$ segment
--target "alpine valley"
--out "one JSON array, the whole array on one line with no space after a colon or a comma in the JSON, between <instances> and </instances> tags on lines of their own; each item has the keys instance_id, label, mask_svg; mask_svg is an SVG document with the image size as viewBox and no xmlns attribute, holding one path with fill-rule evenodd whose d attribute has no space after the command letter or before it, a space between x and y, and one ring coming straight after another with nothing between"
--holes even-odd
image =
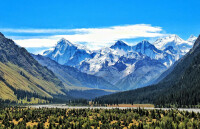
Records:
<instances>
[{"instance_id":1,"label":"alpine valley","mask_svg":"<svg viewBox=\"0 0 200 129\"><path fill-rule=\"evenodd\" d=\"M192 47L197 37L191 36L188 40L184 40L176 35L170 35L158 39L152 43L146 40L141 41L133 46L129 45L122 40L116 41L116 43L109 47L105 47L98 50L89 50L86 46L75 44L63 38L57 43L55 47L45 51L42 55L35 55L30 53L24 48L17 46L13 40L7 38L0 32L0 100L8 100L19 103L43 103L67 101L71 99L93 99L97 97L121 91L136 89L157 83L165 77L174 66Z\"/></svg>"},{"instance_id":2,"label":"alpine valley","mask_svg":"<svg viewBox=\"0 0 200 129\"><path fill-rule=\"evenodd\" d=\"M189 1L189 0L146 1L132 0L121 1L119 0L87 0L1 0L0 5L1 18L0 19L0 129L200 129L200 19L199 10L200 0Z\"/></svg>"}]
</instances>

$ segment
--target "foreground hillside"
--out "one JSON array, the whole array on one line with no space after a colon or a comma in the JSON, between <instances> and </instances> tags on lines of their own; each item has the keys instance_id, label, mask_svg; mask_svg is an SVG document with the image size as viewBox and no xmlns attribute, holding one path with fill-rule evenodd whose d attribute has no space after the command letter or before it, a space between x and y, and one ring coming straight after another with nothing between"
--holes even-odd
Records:
<instances>
[{"instance_id":1,"label":"foreground hillside","mask_svg":"<svg viewBox=\"0 0 200 129\"><path fill-rule=\"evenodd\" d=\"M195 43L193 47L184 57L179 60L165 73L169 74L163 78L158 84L134 90L128 91L123 92L110 95L101 97L96 99L96 102L101 103L108 103L112 104L121 103L154 103L155 105L164 106L168 106L172 105L181 107L185 106L198 105L200 102L200 66L200 36L199 36Z\"/></svg>"},{"instance_id":2,"label":"foreground hillside","mask_svg":"<svg viewBox=\"0 0 200 129\"><path fill-rule=\"evenodd\" d=\"M25 49L18 46L10 39L6 38L1 32L0 35L0 99L14 101L16 102L21 99L25 101L30 101L34 99L32 98L35 98L42 100L52 99L53 97L64 96L67 98L69 97L61 90L65 87L64 86L60 80L54 75L54 73L49 70L38 63ZM35 99L33 100L36 101ZM38 99L37 102L39 101Z\"/></svg>"}]
</instances>

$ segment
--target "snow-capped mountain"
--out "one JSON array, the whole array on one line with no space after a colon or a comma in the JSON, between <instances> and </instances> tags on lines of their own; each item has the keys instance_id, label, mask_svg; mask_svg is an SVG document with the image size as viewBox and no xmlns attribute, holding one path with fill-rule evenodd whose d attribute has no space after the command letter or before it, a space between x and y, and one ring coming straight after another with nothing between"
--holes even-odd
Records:
<instances>
[{"instance_id":1,"label":"snow-capped mountain","mask_svg":"<svg viewBox=\"0 0 200 129\"><path fill-rule=\"evenodd\" d=\"M58 63L63 65L63 64L71 66L75 66L79 65L81 61L85 60L87 58L92 58L92 52L85 47L85 46L73 44L67 40L63 38L57 43L56 47L52 50L48 50L43 53L43 55L52 59L58 62Z\"/></svg>"},{"instance_id":2,"label":"snow-capped mountain","mask_svg":"<svg viewBox=\"0 0 200 129\"><path fill-rule=\"evenodd\" d=\"M153 59L156 59L161 58L157 56L159 55L163 52L160 50L159 50L153 45L146 40L143 40L143 41L132 47L133 51L139 52L140 53L144 55L146 55Z\"/></svg>"},{"instance_id":3,"label":"snow-capped mountain","mask_svg":"<svg viewBox=\"0 0 200 129\"><path fill-rule=\"evenodd\" d=\"M123 89L121 90L132 89L136 88L150 84L154 80L164 71L168 68L176 61L184 55L192 46L195 40L195 36L190 36L190 38L186 41L182 39L176 35L170 35L163 38L158 39L152 44L146 40L144 40L133 46L130 46L126 43L120 40L110 47L106 47L96 51L92 51L87 49L86 47L73 44L66 40L65 39L61 39L53 50L49 50L44 52L44 56L47 56L61 64L67 65L72 67L76 67L81 72L101 77L112 84L116 84L118 88Z\"/></svg>"},{"instance_id":4,"label":"snow-capped mountain","mask_svg":"<svg viewBox=\"0 0 200 129\"><path fill-rule=\"evenodd\" d=\"M153 60L155 60L164 65L165 65L162 69L162 71L171 65L175 60L175 56L164 51L158 49L153 45L148 42L148 41L145 40L141 42L134 46L130 46L125 43L122 41L118 41L113 45L109 48L104 48L98 51L94 57L94 58L87 59L82 62L79 68L80 71L95 75L101 77L102 77L113 84L115 84L121 79L132 73L136 70L135 65L140 61L145 60L148 58L147 57Z\"/></svg>"},{"instance_id":5,"label":"snow-capped mountain","mask_svg":"<svg viewBox=\"0 0 200 129\"><path fill-rule=\"evenodd\" d=\"M118 40L115 44L110 47L110 48L118 51L118 52L122 52L123 55L125 51L126 52L127 52L131 50L131 46L128 45L124 42L120 40Z\"/></svg>"},{"instance_id":6,"label":"snow-capped mountain","mask_svg":"<svg viewBox=\"0 0 200 129\"><path fill-rule=\"evenodd\" d=\"M166 67L169 67L172 63L173 62L175 61L175 55L171 54L173 53L168 53L164 50L160 50L156 48L153 44L149 43L147 40L143 40L143 41L132 47L133 51L136 51L151 58L152 59L158 60L163 63ZM172 49L173 51L173 48Z\"/></svg>"},{"instance_id":7,"label":"snow-capped mountain","mask_svg":"<svg viewBox=\"0 0 200 129\"><path fill-rule=\"evenodd\" d=\"M195 39L195 37L193 37L193 36L186 41L182 39L177 35L173 34L174 35L170 35L166 37L157 39L153 44L158 48L158 49L163 50L167 49L169 47L173 47L173 49L177 52L176 55L176 60L177 60L188 52L192 47L194 43Z\"/></svg>"},{"instance_id":8,"label":"snow-capped mountain","mask_svg":"<svg viewBox=\"0 0 200 129\"><path fill-rule=\"evenodd\" d=\"M79 68L78 69L83 72L90 74L96 75L97 76L102 77L106 80L114 84L121 79L129 74L133 72L134 68L134 64L139 60L141 60L145 58L145 55L142 54L138 52L132 50L132 47L128 45L122 41L117 41L116 43L109 48L110 47L107 47L103 48L96 52L96 54L94 57L94 58L87 59L82 62L81 63Z\"/></svg>"}]
</instances>

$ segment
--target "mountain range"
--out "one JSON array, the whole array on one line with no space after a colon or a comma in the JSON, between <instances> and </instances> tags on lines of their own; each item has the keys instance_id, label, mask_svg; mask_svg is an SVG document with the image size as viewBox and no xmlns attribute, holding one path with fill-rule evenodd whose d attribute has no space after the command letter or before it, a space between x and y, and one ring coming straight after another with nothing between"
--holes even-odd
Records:
<instances>
[{"instance_id":1,"label":"mountain range","mask_svg":"<svg viewBox=\"0 0 200 129\"><path fill-rule=\"evenodd\" d=\"M195 42L192 48L192 49L181 58L177 61L167 70L160 76L159 81L157 84L152 85L134 90L127 91L101 97L96 99L96 102L103 103L107 103L111 104L116 103L152 103L157 106L162 107L167 107L171 106L180 107L193 107L194 105L198 105L200 102L200 90L199 92L200 84L200 66L200 35L197 40Z\"/></svg>"},{"instance_id":2,"label":"mountain range","mask_svg":"<svg viewBox=\"0 0 200 129\"><path fill-rule=\"evenodd\" d=\"M186 41L182 39L176 35L169 35L169 36L157 39L154 43L150 43L149 41L145 40L142 41L133 46L128 45L124 41L120 40L110 47L106 47L99 50L92 51L81 45L74 44L65 39L61 39L57 44L55 48L48 50L43 53L43 56L48 57L53 60L62 65L69 66L75 68L83 73L87 73L87 75L91 75L102 78L116 87L120 90L127 90L139 88L151 84L155 83L159 76L175 62L188 52L191 49L196 37L192 36ZM114 88L108 88L113 89Z\"/></svg>"}]
</instances>

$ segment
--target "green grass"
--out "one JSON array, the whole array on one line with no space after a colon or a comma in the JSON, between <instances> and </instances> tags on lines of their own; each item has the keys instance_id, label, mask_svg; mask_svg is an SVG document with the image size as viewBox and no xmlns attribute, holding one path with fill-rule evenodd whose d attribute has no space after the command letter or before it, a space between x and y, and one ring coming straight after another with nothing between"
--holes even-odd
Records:
<instances>
[{"instance_id":1,"label":"green grass","mask_svg":"<svg viewBox=\"0 0 200 129\"><path fill-rule=\"evenodd\" d=\"M44 104L49 103L49 101L42 99L32 97L28 102L28 99L27 98L21 99L20 99L16 102L19 104L34 104L43 103Z\"/></svg>"},{"instance_id":2,"label":"green grass","mask_svg":"<svg viewBox=\"0 0 200 129\"><path fill-rule=\"evenodd\" d=\"M5 85L6 84L0 81L0 98L2 98L4 100L8 99L14 101L18 100L17 99L16 95L14 95L14 93L10 88Z\"/></svg>"},{"instance_id":3,"label":"green grass","mask_svg":"<svg viewBox=\"0 0 200 129\"><path fill-rule=\"evenodd\" d=\"M61 88L57 86L52 82L44 80L43 77L39 76L40 74L36 77L30 74L23 69L19 67L16 65L10 63L4 64L0 62L0 75L6 82L8 84L14 88L14 89L27 91L32 93L36 93L41 96L49 98L52 98L52 95L56 95L60 94L64 95L64 94L61 90ZM14 100L16 101L17 99L15 94L14 96L14 93L11 88L2 81L0 79L0 98L5 99ZM19 73L23 73L23 75L21 74Z\"/></svg>"}]
</instances>

